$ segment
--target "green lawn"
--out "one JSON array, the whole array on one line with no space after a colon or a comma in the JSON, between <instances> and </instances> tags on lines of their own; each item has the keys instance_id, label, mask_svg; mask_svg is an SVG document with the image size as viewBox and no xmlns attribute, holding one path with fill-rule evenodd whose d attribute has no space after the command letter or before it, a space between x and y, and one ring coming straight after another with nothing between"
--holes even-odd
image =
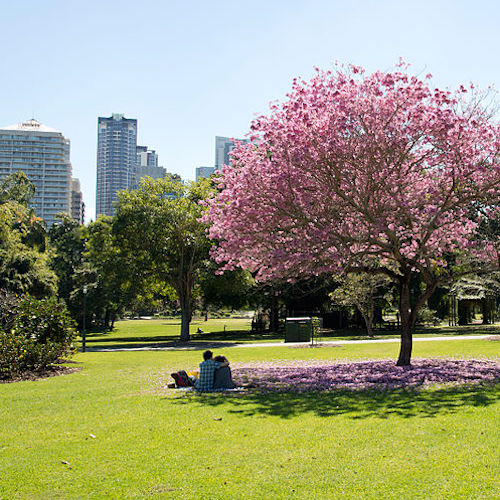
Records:
<instances>
[{"instance_id":1,"label":"green lawn","mask_svg":"<svg viewBox=\"0 0 500 500\"><path fill-rule=\"evenodd\" d=\"M444 388L417 392L294 394L195 395L188 398L162 388L172 370L197 367L202 350L186 351L97 352L81 353L74 358L83 371L35 382L0 384L0 499L145 498L234 498L352 498L473 499L500 498L500 387ZM355 359L397 357L398 344L374 344L308 349L281 347L259 348L227 348L216 351L226 354L233 363L287 359ZM421 342L414 345L415 356L475 356L500 357L500 343L482 340L458 340L450 342Z\"/></svg>"},{"instance_id":2,"label":"green lawn","mask_svg":"<svg viewBox=\"0 0 500 500\"><path fill-rule=\"evenodd\" d=\"M154 319L152 320L123 320L115 323L115 329L111 332L90 332L87 336L87 346L91 348L103 348L108 349L116 347L126 348L151 345L168 345L178 340L180 333L180 320L172 319ZM284 340L284 334L268 333L270 334L251 333L251 319L227 318L211 319L206 322L202 320L196 320L191 323L190 331L193 342L222 342L226 343L265 342L275 342ZM500 334L500 325L477 325L455 327L442 326L434 327L417 327L415 336L439 336L485 334ZM338 330L321 336L322 340L346 340L366 338L366 332L359 330ZM399 337L398 332L385 331L376 333L376 338L390 338ZM199 327L204 333L199 334L195 333Z\"/></svg>"},{"instance_id":3,"label":"green lawn","mask_svg":"<svg viewBox=\"0 0 500 500\"><path fill-rule=\"evenodd\" d=\"M150 320L124 320L116 322L114 330L110 332L90 332L87 336L87 346L92 347L106 348L121 347L133 347L139 344L149 344L170 343L178 340L180 335L180 319L154 319ZM194 340L200 340L221 341L225 340L238 341L253 341L267 339L275 340L280 337L273 335L264 336L251 333L251 319L224 318L222 319L211 319L206 322L202 320L191 321L190 332ZM196 334L198 328L202 330L203 334Z\"/></svg>"}]
</instances>

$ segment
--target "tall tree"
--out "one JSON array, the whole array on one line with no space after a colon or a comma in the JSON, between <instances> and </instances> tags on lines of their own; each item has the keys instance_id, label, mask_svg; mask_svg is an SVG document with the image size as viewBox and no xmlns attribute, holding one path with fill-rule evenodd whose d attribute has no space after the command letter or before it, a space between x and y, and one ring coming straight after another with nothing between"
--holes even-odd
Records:
<instances>
[{"instance_id":1,"label":"tall tree","mask_svg":"<svg viewBox=\"0 0 500 500\"><path fill-rule=\"evenodd\" d=\"M127 269L139 279L147 280L153 278L171 285L177 293L182 316L180 340L186 341L190 340L189 327L192 316L193 289L197 281L200 267L208 258L210 243L206 235L206 225L199 221L202 209L199 202L207 196L208 182L185 184L178 180L166 179L155 180L147 178L142 180L137 190L120 192L114 229L120 246L133 255L135 264Z\"/></svg>"},{"instance_id":2,"label":"tall tree","mask_svg":"<svg viewBox=\"0 0 500 500\"><path fill-rule=\"evenodd\" d=\"M114 217L106 216L101 216L88 226L88 239L84 256L86 264L79 277L80 287L87 286L89 312L93 312L94 316L103 327L107 329L112 328L117 315L126 307L140 290L134 279L134 273L130 271L134 269L135 255L127 253L127 247L121 248L117 242L117 238L112 226L115 222Z\"/></svg>"},{"instance_id":3,"label":"tall tree","mask_svg":"<svg viewBox=\"0 0 500 500\"><path fill-rule=\"evenodd\" d=\"M80 224L67 214L61 214L56 217L56 221L51 227L49 231L49 237L51 248L51 252L50 265L58 277L58 296L65 301L74 319L77 320L81 317L82 302L78 299L75 300L74 293L79 286L77 278L79 272L84 264L84 255L87 237L87 230L85 226Z\"/></svg>"},{"instance_id":4,"label":"tall tree","mask_svg":"<svg viewBox=\"0 0 500 500\"><path fill-rule=\"evenodd\" d=\"M6 177L0 185L0 287L12 292L23 294L29 293L37 297L42 297L55 294L57 283L57 277L48 266L47 239L47 232L44 222L35 216L33 210L28 207L29 202L35 191L35 187L21 171Z\"/></svg>"},{"instance_id":5,"label":"tall tree","mask_svg":"<svg viewBox=\"0 0 500 500\"><path fill-rule=\"evenodd\" d=\"M455 92L433 88L427 81L408 74L403 64L392 73L376 72L367 76L360 67L340 68L335 72L319 72L310 82L296 80L284 103L272 105L270 115L257 118L251 125L253 144L238 146L233 153L230 167L225 167L219 181L222 192L211 200L207 221L213 223L209 234L218 241L217 258L229 268L239 266L257 272L260 279L359 270L387 275L398 284L401 322L401 346L397 365L410 365L412 349L412 331L418 312L439 284L451 280L458 268L448 263L461 264L453 255L460 251L477 252L470 268L478 268L498 260L494 247L480 238L477 231L480 217L478 207L498 208L500 193L500 129L473 90L462 86ZM411 290L410 282L417 273L424 285L421 290Z\"/></svg>"}]
</instances>

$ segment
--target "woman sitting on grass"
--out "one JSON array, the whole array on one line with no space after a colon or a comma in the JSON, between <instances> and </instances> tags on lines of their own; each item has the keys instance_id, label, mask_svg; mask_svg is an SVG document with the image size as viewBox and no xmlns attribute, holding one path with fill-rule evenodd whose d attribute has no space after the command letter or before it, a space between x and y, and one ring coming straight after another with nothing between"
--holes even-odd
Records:
<instances>
[{"instance_id":1,"label":"woman sitting on grass","mask_svg":"<svg viewBox=\"0 0 500 500\"><path fill-rule=\"evenodd\" d=\"M216 356L213 360L217 362L222 363L222 366L217 369L215 373L214 385L213 388L214 390L233 389L236 387L232 379L232 375L228 360L223 356Z\"/></svg>"}]
</instances>

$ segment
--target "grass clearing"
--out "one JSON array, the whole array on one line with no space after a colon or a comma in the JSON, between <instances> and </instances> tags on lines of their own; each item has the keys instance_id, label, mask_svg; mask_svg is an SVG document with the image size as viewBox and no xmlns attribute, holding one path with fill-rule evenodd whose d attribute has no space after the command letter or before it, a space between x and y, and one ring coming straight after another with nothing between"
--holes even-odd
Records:
<instances>
[{"instance_id":1,"label":"grass clearing","mask_svg":"<svg viewBox=\"0 0 500 500\"><path fill-rule=\"evenodd\" d=\"M143 320L123 320L115 322L115 329L110 332L88 332L87 337L87 346L91 348L130 348L149 345L158 346L178 341L180 333L180 319L155 319ZM190 331L193 342L223 342L227 344L236 343L273 342L284 340L284 334L251 332L251 320L242 318L219 318L206 321L199 319L192 321ZM415 336L440 336L486 334L500 334L500 325L476 325L454 327L445 326L429 327L417 327ZM368 339L364 330L337 330L321 336L322 340L343 340ZM400 333L391 331L376 332L375 338L398 338ZM198 327L202 330L201 334L196 333Z\"/></svg>"},{"instance_id":2,"label":"grass clearing","mask_svg":"<svg viewBox=\"0 0 500 500\"><path fill-rule=\"evenodd\" d=\"M243 394L238 396L215 394L180 397L178 392L161 389L172 370L197 367L202 349L189 351L93 352L78 354L74 359L84 368L81 372L34 382L0 384L0 498L118 498L236 498L464 498L495 498L500 496L500 385L463 388L450 387L418 391L304 394ZM284 347L216 349L235 363L296 359L352 360L397 358L398 344L361 344L301 350ZM414 357L500 357L500 343L483 340L417 342L414 347Z\"/></svg>"}]
</instances>

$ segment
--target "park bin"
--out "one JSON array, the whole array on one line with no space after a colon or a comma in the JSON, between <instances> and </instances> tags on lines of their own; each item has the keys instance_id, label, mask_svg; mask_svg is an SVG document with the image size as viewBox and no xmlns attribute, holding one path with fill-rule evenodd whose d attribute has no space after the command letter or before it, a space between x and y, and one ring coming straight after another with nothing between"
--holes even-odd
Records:
<instances>
[{"instance_id":1,"label":"park bin","mask_svg":"<svg viewBox=\"0 0 500 500\"><path fill-rule=\"evenodd\" d=\"M286 318L285 342L309 342L311 339L313 326L312 323L312 318L308 317L298 317L296 318Z\"/></svg>"}]
</instances>

